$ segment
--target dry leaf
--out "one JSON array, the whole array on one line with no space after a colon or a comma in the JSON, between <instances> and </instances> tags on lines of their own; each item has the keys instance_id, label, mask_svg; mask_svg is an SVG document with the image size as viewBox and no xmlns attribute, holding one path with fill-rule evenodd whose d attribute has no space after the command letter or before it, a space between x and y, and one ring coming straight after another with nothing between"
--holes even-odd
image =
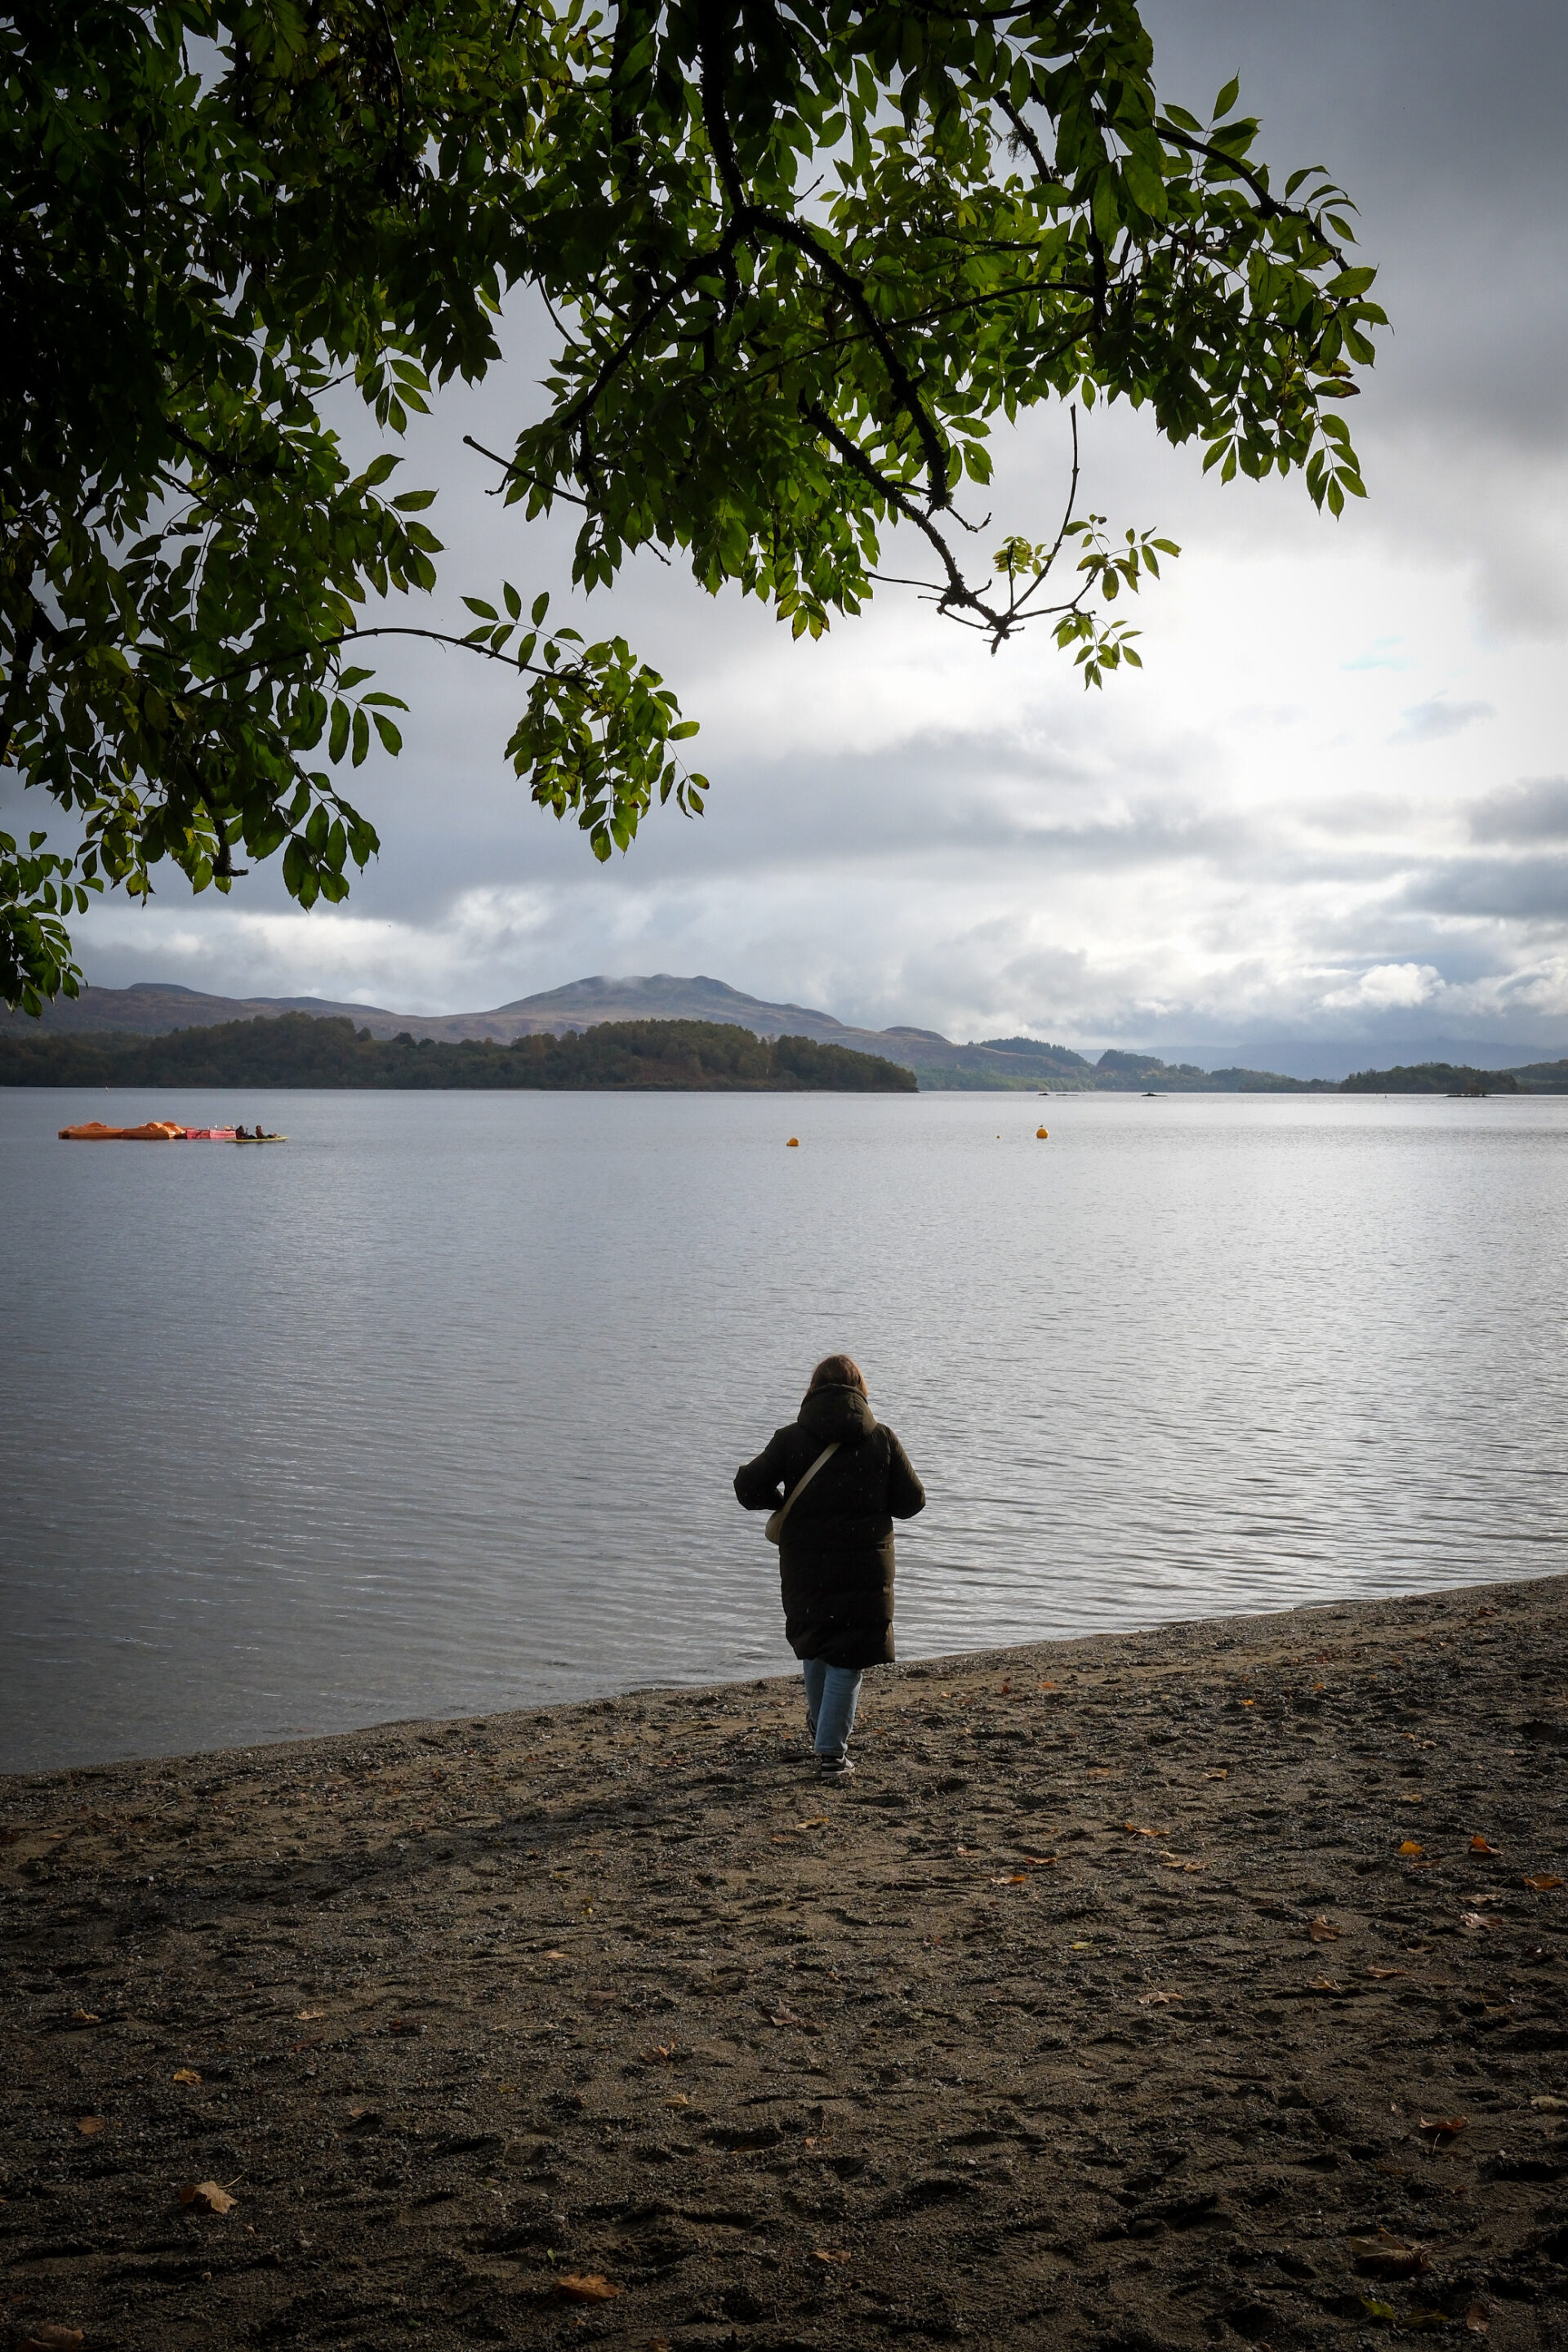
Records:
<instances>
[{"instance_id":1,"label":"dry leaf","mask_svg":"<svg viewBox=\"0 0 1568 2352\"><path fill-rule=\"evenodd\" d=\"M1458 2116L1447 2118L1429 2118L1422 2116L1419 2120L1419 2128L1422 2133L1432 2135L1436 2139L1457 2137L1468 2127L1468 2116Z\"/></svg>"},{"instance_id":2,"label":"dry leaf","mask_svg":"<svg viewBox=\"0 0 1568 2352\"><path fill-rule=\"evenodd\" d=\"M1418 2244L1404 2242L1381 2227L1375 2236L1359 2236L1349 2239L1350 2251L1359 2266L1376 2270L1388 2276L1412 2276L1430 2267L1427 2256Z\"/></svg>"},{"instance_id":3,"label":"dry leaf","mask_svg":"<svg viewBox=\"0 0 1568 2352\"><path fill-rule=\"evenodd\" d=\"M1322 1942L1339 1939L1342 1931L1320 1916L1310 1920L1306 1932L1312 1941Z\"/></svg>"},{"instance_id":4,"label":"dry leaf","mask_svg":"<svg viewBox=\"0 0 1568 2352\"><path fill-rule=\"evenodd\" d=\"M816 2034L821 2030L809 2021L795 2014L782 2005L775 2011L763 2012L770 2023L779 2027L791 2027Z\"/></svg>"},{"instance_id":5,"label":"dry leaf","mask_svg":"<svg viewBox=\"0 0 1568 2352\"><path fill-rule=\"evenodd\" d=\"M1331 1992L1338 1992L1342 1989L1338 1981L1327 1977L1318 1977L1310 1980L1312 1989Z\"/></svg>"},{"instance_id":6,"label":"dry leaf","mask_svg":"<svg viewBox=\"0 0 1568 2352\"><path fill-rule=\"evenodd\" d=\"M821 1826L830 1825L832 1817L828 1816L817 1816L800 1822L794 1825L796 1829L804 1831Z\"/></svg>"},{"instance_id":7,"label":"dry leaf","mask_svg":"<svg viewBox=\"0 0 1568 2352\"><path fill-rule=\"evenodd\" d=\"M1552 2113L1568 2113L1568 2101L1548 2094L1532 2097L1530 2102L1531 2109Z\"/></svg>"},{"instance_id":8,"label":"dry leaf","mask_svg":"<svg viewBox=\"0 0 1568 2352\"><path fill-rule=\"evenodd\" d=\"M1398 1850L1401 1856L1415 1857L1423 1854L1424 1847L1414 1840L1405 1840L1401 1844Z\"/></svg>"},{"instance_id":9,"label":"dry leaf","mask_svg":"<svg viewBox=\"0 0 1568 2352\"><path fill-rule=\"evenodd\" d=\"M1201 1873L1206 1867L1202 1862L1185 1859L1171 1852L1162 1852L1161 1858L1167 1866L1190 1874Z\"/></svg>"},{"instance_id":10,"label":"dry leaf","mask_svg":"<svg viewBox=\"0 0 1568 2352\"><path fill-rule=\"evenodd\" d=\"M540 1955L543 1959L561 1960L567 1958L568 1955L564 1951L557 1949L547 1949Z\"/></svg>"},{"instance_id":11,"label":"dry leaf","mask_svg":"<svg viewBox=\"0 0 1568 2352\"><path fill-rule=\"evenodd\" d=\"M1487 2333L1489 2326L1489 2315L1485 2307L1477 2301L1468 2305L1465 2317L1465 2324L1468 2331L1476 2333Z\"/></svg>"},{"instance_id":12,"label":"dry leaf","mask_svg":"<svg viewBox=\"0 0 1568 2352\"><path fill-rule=\"evenodd\" d=\"M238 2201L216 2181L205 2180L182 2186L179 2192L180 2203L188 2207L195 2206L215 2214L227 2214Z\"/></svg>"},{"instance_id":13,"label":"dry leaf","mask_svg":"<svg viewBox=\"0 0 1568 2352\"><path fill-rule=\"evenodd\" d=\"M654 2045L637 2052L635 2055L642 2063L649 2065L672 2063L676 2055L678 2044L672 2043L668 2045Z\"/></svg>"},{"instance_id":14,"label":"dry leaf","mask_svg":"<svg viewBox=\"0 0 1568 2352\"><path fill-rule=\"evenodd\" d=\"M583 2274L568 2273L557 2278L554 2290L562 2299L580 2303L606 2302L620 2295L625 2290L609 2283L602 2274L595 2273Z\"/></svg>"},{"instance_id":15,"label":"dry leaf","mask_svg":"<svg viewBox=\"0 0 1568 2352\"><path fill-rule=\"evenodd\" d=\"M1169 2005L1181 2001L1184 1997L1179 1994L1155 1989L1137 1997L1139 2006L1150 2006Z\"/></svg>"},{"instance_id":16,"label":"dry leaf","mask_svg":"<svg viewBox=\"0 0 1568 2352\"><path fill-rule=\"evenodd\" d=\"M1465 1911L1460 1914L1460 1921L1461 1925L1473 1930L1489 1928L1493 1923L1483 1914L1474 1911Z\"/></svg>"},{"instance_id":17,"label":"dry leaf","mask_svg":"<svg viewBox=\"0 0 1568 2352\"><path fill-rule=\"evenodd\" d=\"M1005 1874L992 1878L989 1883L1005 1885L1016 1885L1028 1883L1028 1873Z\"/></svg>"},{"instance_id":18,"label":"dry leaf","mask_svg":"<svg viewBox=\"0 0 1568 2352\"><path fill-rule=\"evenodd\" d=\"M325 2012L318 2011L306 2010L296 2013L296 2021L318 2021L324 2016Z\"/></svg>"},{"instance_id":19,"label":"dry leaf","mask_svg":"<svg viewBox=\"0 0 1568 2352\"><path fill-rule=\"evenodd\" d=\"M174 2071L172 2079L175 2084L185 2085L200 2085L202 2079L200 2073L194 2069L186 2067Z\"/></svg>"},{"instance_id":20,"label":"dry leaf","mask_svg":"<svg viewBox=\"0 0 1568 2352\"><path fill-rule=\"evenodd\" d=\"M20 2340L16 2352L78 2352L84 2341L83 2330L60 2324L44 2323L36 2325Z\"/></svg>"},{"instance_id":21,"label":"dry leaf","mask_svg":"<svg viewBox=\"0 0 1568 2352\"><path fill-rule=\"evenodd\" d=\"M1560 1889L1565 1885L1563 1878L1547 1873L1525 1876L1522 1883L1528 1887L1535 1891L1552 1891Z\"/></svg>"},{"instance_id":22,"label":"dry leaf","mask_svg":"<svg viewBox=\"0 0 1568 2352\"><path fill-rule=\"evenodd\" d=\"M79 2119L78 2126L79 2132L87 2137L96 2136L105 2128L104 2118L95 2116L86 2116Z\"/></svg>"},{"instance_id":23,"label":"dry leaf","mask_svg":"<svg viewBox=\"0 0 1568 2352\"><path fill-rule=\"evenodd\" d=\"M71 2023L80 2026L95 2025L102 2021L99 2015L81 2009L73 2011Z\"/></svg>"},{"instance_id":24,"label":"dry leaf","mask_svg":"<svg viewBox=\"0 0 1568 2352\"><path fill-rule=\"evenodd\" d=\"M824 2263L844 2263L851 2259L849 2251L816 2249L813 2251L813 2258Z\"/></svg>"},{"instance_id":25,"label":"dry leaf","mask_svg":"<svg viewBox=\"0 0 1568 2352\"><path fill-rule=\"evenodd\" d=\"M1218 1780L1228 1779L1228 1768L1206 1769L1205 1775L1205 1779Z\"/></svg>"},{"instance_id":26,"label":"dry leaf","mask_svg":"<svg viewBox=\"0 0 1568 2352\"><path fill-rule=\"evenodd\" d=\"M667 2097L663 2103L666 2108L675 2110L686 2108L690 2105L689 2095L678 2094Z\"/></svg>"},{"instance_id":27,"label":"dry leaf","mask_svg":"<svg viewBox=\"0 0 1568 2352\"><path fill-rule=\"evenodd\" d=\"M1021 1858L1025 1863L1032 1867L1054 1866L1058 1860L1055 1855L1046 1856L1025 1854Z\"/></svg>"},{"instance_id":28,"label":"dry leaf","mask_svg":"<svg viewBox=\"0 0 1568 2352\"><path fill-rule=\"evenodd\" d=\"M1161 1831L1152 1827L1142 1827L1130 1821L1124 1823L1124 1828L1128 1833L1149 1838L1154 1838L1162 1834L1168 1834L1169 1831Z\"/></svg>"},{"instance_id":29,"label":"dry leaf","mask_svg":"<svg viewBox=\"0 0 1568 2352\"><path fill-rule=\"evenodd\" d=\"M1369 1977L1379 1979L1387 1979L1405 1977L1408 1972L1397 1968L1373 1965L1369 1967L1366 1972Z\"/></svg>"},{"instance_id":30,"label":"dry leaf","mask_svg":"<svg viewBox=\"0 0 1568 2352\"><path fill-rule=\"evenodd\" d=\"M1495 1855L1500 1850L1490 1844L1483 1835L1478 1834L1471 1838L1468 1849L1471 1853L1485 1855Z\"/></svg>"}]
</instances>

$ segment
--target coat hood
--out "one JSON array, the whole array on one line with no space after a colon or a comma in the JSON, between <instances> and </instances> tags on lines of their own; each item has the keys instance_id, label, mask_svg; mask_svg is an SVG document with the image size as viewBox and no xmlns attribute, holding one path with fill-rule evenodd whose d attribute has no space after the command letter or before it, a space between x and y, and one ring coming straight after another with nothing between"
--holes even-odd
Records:
<instances>
[{"instance_id":1,"label":"coat hood","mask_svg":"<svg viewBox=\"0 0 1568 2352\"><path fill-rule=\"evenodd\" d=\"M847 1385L831 1384L811 1391L804 1401L798 1415L798 1424L821 1444L855 1444L873 1432L878 1424L866 1396L858 1390Z\"/></svg>"}]
</instances>

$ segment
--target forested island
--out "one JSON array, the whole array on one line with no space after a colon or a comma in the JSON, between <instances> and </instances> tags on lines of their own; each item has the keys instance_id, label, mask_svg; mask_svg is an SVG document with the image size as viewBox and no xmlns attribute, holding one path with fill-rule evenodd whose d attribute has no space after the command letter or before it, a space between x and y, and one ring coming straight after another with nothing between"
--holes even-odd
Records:
<instances>
[{"instance_id":1,"label":"forested island","mask_svg":"<svg viewBox=\"0 0 1568 2352\"><path fill-rule=\"evenodd\" d=\"M589 1089L915 1092L918 1083L912 1071L877 1056L795 1035L765 1040L735 1024L690 1021L606 1022L580 1032L521 1035L510 1044L416 1042L410 1034L383 1041L346 1019L286 1013L151 1036L113 1033L67 1034L14 1030L0 1034L0 1085L46 1087L210 1086L350 1089Z\"/></svg>"}]
</instances>

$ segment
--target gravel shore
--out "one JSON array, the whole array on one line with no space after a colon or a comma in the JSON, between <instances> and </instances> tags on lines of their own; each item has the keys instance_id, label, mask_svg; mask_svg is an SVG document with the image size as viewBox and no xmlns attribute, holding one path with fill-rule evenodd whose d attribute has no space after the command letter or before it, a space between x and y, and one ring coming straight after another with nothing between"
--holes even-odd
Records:
<instances>
[{"instance_id":1,"label":"gravel shore","mask_svg":"<svg viewBox=\"0 0 1568 2352\"><path fill-rule=\"evenodd\" d=\"M1228 2343L1362 2347L1416 2327L1521 2352L1568 2348L1568 1579L1555 1578L924 1662L868 1676L852 1783L824 1790L805 1761L795 1683L673 1693L0 1781L3 2343L179 2351L605 2345L676 2351L945 2345L1144 2352Z\"/></svg>"}]
</instances>

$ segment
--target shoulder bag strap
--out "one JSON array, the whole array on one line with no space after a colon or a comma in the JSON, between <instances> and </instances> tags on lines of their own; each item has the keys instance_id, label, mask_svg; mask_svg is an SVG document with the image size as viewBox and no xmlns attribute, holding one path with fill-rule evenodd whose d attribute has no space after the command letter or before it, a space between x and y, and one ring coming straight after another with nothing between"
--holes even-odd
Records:
<instances>
[{"instance_id":1,"label":"shoulder bag strap","mask_svg":"<svg viewBox=\"0 0 1568 2352\"><path fill-rule=\"evenodd\" d=\"M782 1507L769 1517L764 1531L768 1539L776 1544L780 1542L785 1520L794 1505L816 1474L837 1449L839 1442L836 1441L827 1445L809 1465L789 1494Z\"/></svg>"}]
</instances>

